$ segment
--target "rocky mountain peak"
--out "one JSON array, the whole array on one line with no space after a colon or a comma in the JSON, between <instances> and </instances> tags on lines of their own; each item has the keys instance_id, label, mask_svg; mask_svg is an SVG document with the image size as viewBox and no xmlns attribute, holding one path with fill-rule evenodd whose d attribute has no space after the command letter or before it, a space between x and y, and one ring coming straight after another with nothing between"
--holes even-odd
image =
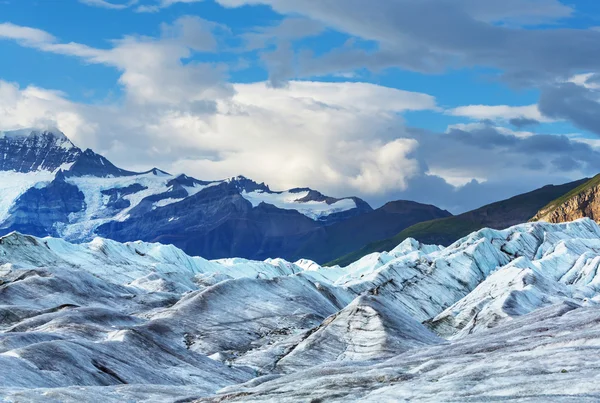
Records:
<instances>
[{"instance_id":1,"label":"rocky mountain peak","mask_svg":"<svg viewBox=\"0 0 600 403\"><path fill-rule=\"evenodd\" d=\"M54 171L60 168L68 168L68 164L72 164L81 154L81 150L77 147L59 130L55 128L45 128L41 129L30 128L0 132L0 170L4 171L29 172L41 170Z\"/></svg>"},{"instance_id":2,"label":"rocky mountain peak","mask_svg":"<svg viewBox=\"0 0 600 403\"><path fill-rule=\"evenodd\" d=\"M249 192L253 192L258 190L265 192L271 192L270 188L264 183L258 183L253 180L239 174L238 176L227 179L226 182L231 184L241 191Z\"/></svg>"},{"instance_id":3,"label":"rocky mountain peak","mask_svg":"<svg viewBox=\"0 0 600 403\"><path fill-rule=\"evenodd\" d=\"M67 176L74 177L88 176L105 177L117 177L134 175L137 173L118 168L106 158L90 149L87 149L78 155L71 167L66 173Z\"/></svg>"}]
</instances>

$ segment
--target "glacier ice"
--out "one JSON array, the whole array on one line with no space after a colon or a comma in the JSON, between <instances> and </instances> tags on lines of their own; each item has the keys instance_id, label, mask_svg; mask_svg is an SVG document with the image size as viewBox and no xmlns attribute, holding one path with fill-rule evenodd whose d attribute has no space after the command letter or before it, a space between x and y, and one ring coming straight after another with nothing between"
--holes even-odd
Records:
<instances>
[{"instance_id":1,"label":"glacier ice","mask_svg":"<svg viewBox=\"0 0 600 403\"><path fill-rule=\"evenodd\" d=\"M455 401L500 399L598 401L600 388L594 380L600 373L594 358L600 347L600 227L588 218L564 224L528 223L502 230L482 229L445 248L407 240L391 251L369 255L346 267L322 267L311 261L225 259L211 260L189 256L173 246L140 242L121 243L100 238L79 245L55 238L42 238L12 233L0 239L0 399L33 401L38 400L170 401L199 399L209 401L305 401L392 400Z\"/></svg>"}]
</instances>

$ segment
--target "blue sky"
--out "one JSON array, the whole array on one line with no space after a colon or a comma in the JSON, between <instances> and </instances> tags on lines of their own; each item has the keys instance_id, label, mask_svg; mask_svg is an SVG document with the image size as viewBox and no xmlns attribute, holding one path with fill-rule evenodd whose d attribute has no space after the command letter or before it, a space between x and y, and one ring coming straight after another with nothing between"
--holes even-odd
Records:
<instances>
[{"instance_id":1,"label":"blue sky","mask_svg":"<svg viewBox=\"0 0 600 403\"><path fill-rule=\"evenodd\" d=\"M356 194L377 205L391 199L404 198L433 203L457 212L550 183L558 183L596 174L600 168L597 137L600 132L600 108L596 75L600 65L600 4L594 1L524 0L374 0L331 0L320 2L305 0L79 0L52 1L10 0L0 3L0 129L51 124L59 127L81 147L91 147L128 169L143 169L153 165L207 179L244 174L277 188L309 186L337 196Z\"/></svg>"}]
</instances>

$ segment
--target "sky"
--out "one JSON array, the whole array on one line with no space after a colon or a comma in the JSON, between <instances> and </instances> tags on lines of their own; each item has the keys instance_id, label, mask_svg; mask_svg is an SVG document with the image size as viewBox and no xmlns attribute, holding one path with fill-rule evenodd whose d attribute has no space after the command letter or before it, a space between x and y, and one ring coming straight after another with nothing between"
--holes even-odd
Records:
<instances>
[{"instance_id":1,"label":"sky","mask_svg":"<svg viewBox=\"0 0 600 403\"><path fill-rule=\"evenodd\" d=\"M559 184L600 173L600 2L593 0L318 0L1 0L0 5L0 130L56 126L81 148L91 148L125 169L146 170L155 166L172 173L185 173L205 181L243 175L278 190L308 186L332 196L359 196L377 207L390 200L407 199L437 205L455 214L549 184Z\"/></svg>"}]
</instances>

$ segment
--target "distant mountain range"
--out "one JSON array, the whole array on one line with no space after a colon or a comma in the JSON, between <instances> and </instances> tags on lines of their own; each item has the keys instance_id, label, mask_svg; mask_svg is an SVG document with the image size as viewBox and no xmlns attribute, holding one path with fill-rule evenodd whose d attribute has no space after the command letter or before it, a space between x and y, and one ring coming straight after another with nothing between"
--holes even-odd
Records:
<instances>
[{"instance_id":1,"label":"distant mountain range","mask_svg":"<svg viewBox=\"0 0 600 403\"><path fill-rule=\"evenodd\" d=\"M97 236L123 241L142 240L176 245L189 254L212 258L238 257L261 259L277 256L292 260L304 257L324 262L353 251L367 243L391 236L405 228L421 221L450 216L448 212L433 206L403 201L393 202L375 210L358 197L332 198L310 188L297 188L284 191L273 191L265 183L258 183L242 176L216 181L199 180L186 175L175 176L156 168L143 172L132 172L117 167L104 157L89 149L81 150L57 129L28 129L0 133L0 235L15 231L33 235L60 237L73 242L89 241Z\"/></svg>"},{"instance_id":2,"label":"distant mountain range","mask_svg":"<svg viewBox=\"0 0 600 403\"><path fill-rule=\"evenodd\" d=\"M548 186L455 216L434 206L408 201L394 201L375 209L358 197L333 198L309 188L297 188L284 191L273 191L265 184L240 176L222 180L200 180L183 174L176 176L156 168L143 172L133 172L120 168L92 150L80 150L59 129L26 129L0 133L0 235L15 231L32 235L60 237L72 242L85 242L99 236L123 242L139 240L172 244L191 254L211 259L237 257L260 260L277 256L292 261L303 258L322 263L346 265L370 253L390 250L409 237L426 244L448 245L467 234L485 227L502 229L531 220L562 222L584 217L600 220L600 176L556 186Z\"/></svg>"}]
</instances>

